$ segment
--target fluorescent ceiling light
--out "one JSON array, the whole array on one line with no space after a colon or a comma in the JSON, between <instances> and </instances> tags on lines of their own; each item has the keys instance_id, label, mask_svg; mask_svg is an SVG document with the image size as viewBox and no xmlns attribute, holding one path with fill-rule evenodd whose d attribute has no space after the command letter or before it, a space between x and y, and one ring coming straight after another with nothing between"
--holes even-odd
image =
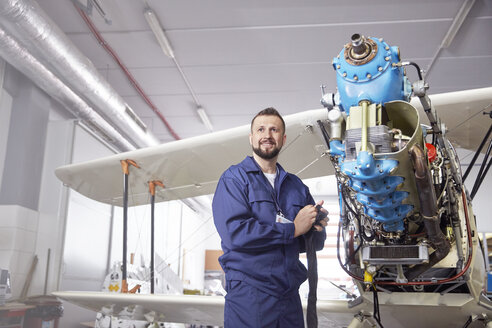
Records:
<instances>
[{"instance_id":1,"label":"fluorescent ceiling light","mask_svg":"<svg viewBox=\"0 0 492 328\"><path fill-rule=\"evenodd\" d=\"M213 127L206 112L205 111L202 107L198 107L197 110L199 116L203 123L207 128L211 133L213 131Z\"/></svg>"},{"instance_id":2,"label":"fluorescent ceiling light","mask_svg":"<svg viewBox=\"0 0 492 328\"><path fill-rule=\"evenodd\" d=\"M165 54L169 57L174 59L174 53L168 39L165 34L163 29L155 13L152 9L148 8L144 12L145 19L146 19L149 26L153 32L160 46Z\"/></svg>"}]
</instances>

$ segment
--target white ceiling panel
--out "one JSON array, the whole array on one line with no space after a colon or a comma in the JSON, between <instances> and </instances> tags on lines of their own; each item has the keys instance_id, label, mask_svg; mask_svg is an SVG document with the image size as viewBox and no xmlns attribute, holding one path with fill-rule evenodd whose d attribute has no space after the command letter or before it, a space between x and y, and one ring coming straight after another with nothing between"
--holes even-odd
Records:
<instances>
[{"instance_id":1,"label":"white ceiling panel","mask_svg":"<svg viewBox=\"0 0 492 328\"><path fill-rule=\"evenodd\" d=\"M335 91L336 83L331 61L348 41L353 33L384 38L391 45L400 46L402 60L413 60L426 70L464 0L429 0L407 1L381 0L372 1L278 0L180 0L97 0L112 23L108 25L98 12L93 10L89 17L106 41L181 138L207 133L196 112L196 105L173 61L162 53L143 15L147 4L152 7L166 32L180 65L199 101L210 117L215 131L248 123L253 115L262 108L273 106L285 114L319 107L320 84L325 84L328 91ZM477 0L450 47L442 50L433 65L429 80L431 93L436 93L492 86L492 0ZM43 0L38 3L74 43L93 63L115 89L163 142L171 140L170 134L160 120L140 97L115 62L96 40L76 10L71 0ZM416 71L410 67L406 69L411 80L416 80ZM89 0L77 0L85 5ZM462 109L471 113L477 109Z\"/></svg>"}]
</instances>

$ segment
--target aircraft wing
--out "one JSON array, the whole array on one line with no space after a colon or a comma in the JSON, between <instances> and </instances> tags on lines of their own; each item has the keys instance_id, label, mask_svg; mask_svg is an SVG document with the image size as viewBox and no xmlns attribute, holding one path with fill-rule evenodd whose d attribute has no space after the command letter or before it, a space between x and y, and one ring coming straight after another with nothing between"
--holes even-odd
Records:
<instances>
[{"instance_id":1,"label":"aircraft wing","mask_svg":"<svg viewBox=\"0 0 492 328\"><path fill-rule=\"evenodd\" d=\"M60 167L55 172L56 176L68 186L89 198L113 205L123 206L123 176L120 160L133 159L141 168L130 167L129 184L129 206L149 203L148 181L161 180L166 188L156 188L155 202L169 200L180 199L213 193L220 175L231 165L239 162L252 153L248 137L250 130L249 125L167 143L158 146L141 149L87 162ZM287 140L282 150L279 161L288 172L294 173L303 178L308 178L333 174L333 169L329 159L324 156L326 147L316 120L325 120L327 116L327 109L318 109L285 116Z\"/></svg>"},{"instance_id":2,"label":"aircraft wing","mask_svg":"<svg viewBox=\"0 0 492 328\"><path fill-rule=\"evenodd\" d=\"M231 165L239 162L247 155L252 153L248 140L249 124L239 127L124 153L92 161L60 167L55 172L58 178L71 188L88 197L109 204L122 206L123 181L120 160L131 159L139 163L140 169L130 167L129 187L130 191L129 206L149 203L148 181L161 180L166 188L156 190L156 201L180 199L213 193L220 175ZM286 124L287 143L282 150L279 161L287 171L296 174L303 179L333 174L333 167L325 154L326 146L316 121L327 119L327 109L316 109L302 112L284 117ZM462 148L475 149L483 138L477 131L486 132L490 124L490 119L484 119L481 110L492 103L492 87L486 88L431 95L432 103L440 116L450 129L448 137ZM415 97L411 104L421 109L420 103ZM421 111L421 116L426 123L425 114Z\"/></svg>"},{"instance_id":3,"label":"aircraft wing","mask_svg":"<svg viewBox=\"0 0 492 328\"><path fill-rule=\"evenodd\" d=\"M101 292L80 292L65 291L52 293L57 297L87 309L113 316L125 317L136 320L147 320L143 314L150 315L157 321L184 323L202 325L223 326L224 299L222 296L126 294ZM381 322L385 327L400 328L445 327L463 327L471 313L492 315L492 309L479 304L468 294L457 294L423 293L413 292L388 294L380 292L379 298ZM349 325L356 314L364 314L369 321L373 310L372 293L364 293L361 300L349 307L349 300L318 300L317 307L319 327L345 327ZM303 308L306 312L306 300L303 300ZM355 325L352 327L367 327ZM131 312L124 310L129 308Z\"/></svg>"},{"instance_id":4,"label":"aircraft wing","mask_svg":"<svg viewBox=\"0 0 492 328\"><path fill-rule=\"evenodd\" d=\"M193 324L207 326L224 326L224 296L203 296L195 295L129 294L98 292L79 292L65 291L52 293L57 297L87 309L106 314L116 316L127 307L134 312L125 312L125 316L135 320L146 320L144 314L152 313L155 321ZM318 300L318 306L320 327L339 327L345 325L352 320L353 316L360 311L360 306L349 308L347 300L332 300L328 301ZM303 307L306 311L306 303L304 302Z\"/></svg>"},{"instance_id":5,"label":"aircraft wing","mask_svg":"<svg viewBox=\"0 0 492 328\"><path fill-rule=\"evenodd\" d=\"M436 109L438 115L446 125L448 129L446 137L457 147L473 150L475 151L485 135L490 126L492 120L482 114L484 109L492 110L492 108L487 107L492 105L492 87L430 95L432 104ZM413 98L411 104L417 108L424 123L428 122L425 114L418 98Z\"/></svg>"}]
</instances>

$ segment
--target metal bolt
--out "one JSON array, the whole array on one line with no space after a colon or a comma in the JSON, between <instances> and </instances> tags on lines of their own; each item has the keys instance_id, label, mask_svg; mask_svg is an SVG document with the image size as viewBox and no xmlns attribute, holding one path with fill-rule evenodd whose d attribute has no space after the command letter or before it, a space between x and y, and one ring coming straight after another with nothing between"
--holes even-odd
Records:
<instances>
[{"instance_id":1,"label":"metal bolt","mask_svg":"<svg viewBox=\"0 0 492 328\"><path fill-rule=\"evenodd\" d=\"M390 59L390 58L388 55L386 58L385 56L385 61L389 61Z\"/></svg>"},{"instance_id":2,"label":"metal bolt","mask_svg":"<svg viewBox=\"0 0 492 328\"><path fill-rule=\"evenodd\" d=\"M381 168L379 171L382 175L383 171Z\"/></svg>"},{"instance_id":3,"label":"metal bolt","mask_svg":"<svg viewBox=\"0 0 492 328\"><path fill-rule=\"evenodd\" d=\"M339 69L340 69L341 66L339 64L336 66L338 70Z\"/></svg>"},{"instance_id":4,"label":"metal bolt","mask_svg":"<svg viewBox=\"0 0 492 328\"><path fill-rule=\"evenodd\" d=\"M381 71L384 69L380 66L378 66L378 71L382 72Z\"/></svg>"},{"instance_id":5,"label":"metal bolt","mask_svg":"<svg viewBox=\"0 0 492 328\"><path fill-rule=\"evenodd\" d=\"M356 75L355 74L353 78L356 82L358 80L358 76Z\"/></svg>"},{"instance_id":6,"label":"metal bolt","mask_svg":"<svg viewBox=\"0 0 492 328\"><path fill-rule=\"evenodd\" d=\"M386 45L385 50L389 50L390 49L388 45L387 47Z\"/></svg>"},{"instance_id":7,"label":"metal bolt","mask_svg":"<svg viewBox=\"0 0 492 328\"><path fill-rule=\"evenodd\" d=\"M369 80L372 76L369 72L366 76Z\"/></svg>"},{"instance_id":8,"label":"metal bolt","mask_svg":"<svg viewBox=\"0 0 492 328\"><path fill-rule=\"evenodd\" d=\"M342 77L346 77L347 75L347 73L345 71L342 75L344 76Z\"/></svg>"}]
</instances>

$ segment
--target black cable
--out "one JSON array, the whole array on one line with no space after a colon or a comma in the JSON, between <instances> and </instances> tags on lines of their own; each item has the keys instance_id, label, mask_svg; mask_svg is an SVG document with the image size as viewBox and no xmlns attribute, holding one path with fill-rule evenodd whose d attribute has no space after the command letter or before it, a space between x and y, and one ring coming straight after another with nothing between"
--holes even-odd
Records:
<instances>
[{"instance_id":1,"label":"black cable","mask_svg":"<svg viewBox=\"0 0 492 328\"><path fill-rule=\"evenodd\" d=\"M463 183L464 183L467 177L475 163L483 147L487 141L489 137L492 132L492 123L488 131L481 142L473 158L464 174L462 179Z\"/></svg>"},{"instance_id":2,"label":"black cable","mask_svg":"<svg viewBox=\"0 0 492 328\"><path fill-rule=\"evenodd\" d=\"M480 180L476 189L474 193L472 193L470 197L473 199L476 194L478 191L490 168L492 163L492 157L489 161L485 170L480 178Z\"/></svg>"},{"instance_id":3,"label":"black cable","mask_svg":"<svg viewBox=\"0 0 492 328\"><path fill-rule=\"evenodd\" d=\"M468 326L472 323L473 319L472 321L472 316L470 316L463 327L464 328L470 327Z\"/></svg>"},{"instance_id":4,"label":"black cable","mask_svg":"<svg viewBox=\"0 0 492 328\"><path fill-rule=\"evenodd\" d=\"M375 285L373 285L373 303L374 307L373 314L374 319L375 319L380 327L380 328L384 328L381 322L380 312L379 307L378 293Z\"/></svg>"},{"instance_id":5,"label":"black cable","mask_svg":"<svg viewBox=\"0 0 492 328\"><path fill-rule=\"evenodd\" d=\"M330 150L330 146L329 141L330 138L328 133L325 128L321 120L318 120L317 122L319 126L323 136L325 142L328 149L329 150Z\"/></svg>"},{"instance_id":6,"label":"black cable","mask_svg":"<svg viewBox=\"0 0 492 328\"><path fill-rule=\"evenodd\" d=\"M418 76L419 76L419 80L423 80L422 73L420 67L414 62L409 61L407 62L402 62L402 66L406 66L410 65L414 66L417 70Z\"/></svg>"},{"instance_id":7,"label":"black cable","mask_svg":"<svg viewBox=\"0 0 492 328\"><path fill-rule=\"evenodd\" d=\"M471 196L470 194L471 199L473 199L479 188L484 178L485 178L484 171L486 164L491 152L492 148L492 139L491 139L488 146L487 150L480 168L476 179L472 189ZM490 161L485 172L485 174L487 173L488 169L490 166Z\"/></svg>"}]
</instances>

